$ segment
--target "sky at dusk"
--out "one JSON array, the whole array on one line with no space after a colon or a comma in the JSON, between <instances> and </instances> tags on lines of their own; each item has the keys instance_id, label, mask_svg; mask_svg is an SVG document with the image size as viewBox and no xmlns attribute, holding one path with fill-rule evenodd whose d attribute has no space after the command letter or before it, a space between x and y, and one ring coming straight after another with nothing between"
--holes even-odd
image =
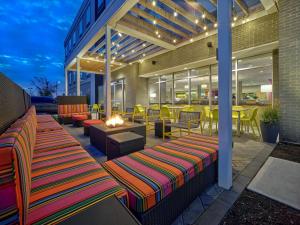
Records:
<instances>
[{"instance_id":1,"label":"sky at dusk","mask_svg":"<svg viewBox=\"0 0 300 225\"><path fill-rule=\"evenodd\" d=\"M31 81L34 76L47 76L51 81L55 82L60 81L63 90L64 76L64 40L69 29L83 0L0 0L0 29L1 33L0 38L0 70L15 82L25 88L31 87Z\"/></svg>"}]
</instances>

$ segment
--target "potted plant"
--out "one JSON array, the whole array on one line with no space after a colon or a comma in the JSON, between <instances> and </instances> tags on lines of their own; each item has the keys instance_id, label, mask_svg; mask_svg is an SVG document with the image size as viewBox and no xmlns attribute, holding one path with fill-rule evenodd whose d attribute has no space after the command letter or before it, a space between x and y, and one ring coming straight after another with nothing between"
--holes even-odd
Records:
<instances>
[{"instance_id":1,"label":"potted plant","mask_svg":"<svg viewBox=\"0 0 300 225\"><path fill-rule=\"evenodd\" d=\"M264 142L272 143L276 143L277 138L279 133L279 115L278 108L274 108L270 107L263 110L261 117L260 126L261 130L262 138Z\"/></svg>"}]
</instances>

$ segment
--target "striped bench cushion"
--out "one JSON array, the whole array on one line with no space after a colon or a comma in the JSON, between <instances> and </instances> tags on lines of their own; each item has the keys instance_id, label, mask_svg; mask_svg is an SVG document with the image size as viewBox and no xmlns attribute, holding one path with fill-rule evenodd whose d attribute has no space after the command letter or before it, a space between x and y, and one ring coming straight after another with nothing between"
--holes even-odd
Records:
<instances>
[{"instance_id":1,"label":"striped bench cushion","mask_svg":"<svg viewBox=\"0 0 300 225\"><path fill-rule=\"evenodd\" d=\"M39 132L38 131L36 138L36 142L34 150L35 152L40 151L38 152L44 151L48 151L50 150L62 148L74 146L79 146L80 144L79 142L68 133L64 130L53 130L55 131Z\"/></svg>"},{"instance_id":2,"label":"striped bench cushion","mask_svg":"<svg viewBox=\"0 0 300 225\"><path fill-rule=\"evenodd\" d=\"M55 122L55 119L50 115L38 115L36 116L37 122L38 123L51 122Z\"/></svg>"},{"instance_id":3,"label":"striped bench cushion","mask_svg":"<svg viewBox=\"0 0 300 225\"><path fill-rule=\"evenodd\" d=\"M120 182L125 185L129 193L129 205L131 209L137 212L144 212L152 207L175 190L183 185L199 173L205 168L217 160L218 141L216 138L193 134L179 139L163 143L154 147L103 163L103 167L110 173Z\"/></svg>"},{"instance_id":4,"label":"striped bench cushion","mask_svg":"<svg viewBox=\"0 0 300 225\"><path fill-rule=\"evenodd\" d=\"M60 124L55 121L54 122L38 123L37 128L37 132L53 131L54 130L62 130L63 128Z\"/></svg>"},{"instance_id":5,"label":"striped bench cushion","mask_svg":"<svg viewBox=\"0 0 300 225\"><path fill-rule=\"evenodd\" d=\"M127 191L119 185L87 152L79 146L74 146L67 148L60 149L44 152L34 153L32 168L32 186L30 198L30 206L27 224L50 224L59 222L100 201L114 194L127 204Z\"/></svg>"}]
</instances>

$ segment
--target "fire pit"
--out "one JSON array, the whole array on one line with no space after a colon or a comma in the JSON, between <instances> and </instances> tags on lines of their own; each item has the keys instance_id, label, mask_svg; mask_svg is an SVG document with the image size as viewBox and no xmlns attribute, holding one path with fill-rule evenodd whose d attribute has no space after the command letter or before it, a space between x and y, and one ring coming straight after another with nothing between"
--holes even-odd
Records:
<instances>
[{"instance_id":1,"label":"fire pit","mask_svg":"<svg viewBox=\"0 0 300 225\"><path fill-rule=\"evenodd\" d=\"M107 127L111 128L122 127L120 126L124 125L124 121L120 115L115 115L113 116L107 120L105 124L106 124Z\"/></svg>"}]
</instances>

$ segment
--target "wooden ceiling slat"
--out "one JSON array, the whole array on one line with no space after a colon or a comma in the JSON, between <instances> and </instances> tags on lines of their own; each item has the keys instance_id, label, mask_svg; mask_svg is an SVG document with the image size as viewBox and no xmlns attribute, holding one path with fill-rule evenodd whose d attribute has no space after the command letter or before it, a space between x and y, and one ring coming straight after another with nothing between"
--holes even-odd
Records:
<instances>
[{"instance_id":1,"label":"wooden ceiling slat","mask_svg":"<svg viewBox=\"0 0 300 225\"><path fill-rule=\"evenodd\" d=\"M146 49L141 50L135 54L133 55L131 55L125 59L125 62L128 63L132 61L134 61L138 59L141 59L143 56L143 54L149 55L148 54L154 49L159 47L154 45L150 45L145 48Z\"/></svg>"},{"instance_id":2,"label":"wooden ceiling slat","mask_svg":"<svg viewBox=\"0 0 300 225\"><path fill-rule=\"evenodd\" d=\"M170 34L163 30L157 27L142 20L137 19L136 17L128 14L123 17L123 19L118 23L122 23L127 26L136 30L140 32L144 35L149 35L158 39L162 40L166 42L171 43L174 38ZM161 36L161 38L156 37L155 32L155 30L157 30ZM142 40L142 36L138 38L141 38Z\"/></svg>"},{"instance_id":3,"label":"wooden ceiling slat","mask_svg":"<svg viewBox=\"0 0 300 225\"><path fill-rule=\"evenodd\" d=\"M188 38L187 34L178 29L174 28L174 27L167 23L162 20L158 19L156 19L159 26L163 27L168 30L169 30L178 35L185 38ZM155 18L151 15L140 9L136 8L132 8L131 11L142 17L151 21Z\"/></svg>"},{"instance_id":4,"label":"wooden ceiling slat","mask_svg":"<svg viewBox=\"0 0 300 225\"><path fill-rule=\"evenodd\" d=\"M240 7L244 14L248 16L249 14L248 8L246 4L243 0L235 0L239 7Z\"/></svg>"},{"instance_id":5,"label":"wooden ceiling slat","mask_svg":"<svg viewBox=\"0 0 300 225\"><path fill-rule=\"evenodd\" d=\"M121 56L123 55L120 55L116 58L120 60L121 60L121 59L126 61L129 56L129 58L135 55L139 54L140 51L142 51L151 45L150 43L144 42L144 43L136 48L135 47L135 51L134 53L126 54L127 53L123 54L126 56L124 57ZM145 44L145 46L142 45Z\"/></svg>"},{"instance_id":6,"label":"wooden ceiling slat","mask_svg":"<svg viewBox=\"0 0 300 225\"><path fill-rule=\"evenodd\" d=\"M217 21L216 17L212 14L204 7L199 3L198 2L194 0L195 1L188 0L184 0L184 2L188 4L193 8L202 14L204 13L206 18L212 22L215 23Z\"/></svg>"},{"instance_id":7,"label":"wooden ceiling slat","mask_svg":"<svg viewBox=\"0 0 300 225\"><path fill-rule=\"evenodd\" d=\"M118 50L118 54L122 54L125 50L126 51L127 48L131 45L137 41L137 39L133 38L128 39L130 40L125 41L122 47Z\"/></svg>"},{"instance_id":8,"label":"wooden ceiling slat","mask_svg":"<svg viewBox=\"0 0 300 225\"><path fill-rule=\"evenodd\" d=\"M144 0L140 0L139 3L140 4L145 7L170 21L176 24L186 30L194 34L197 34L197 31L194 26L192 26L189 24L182 21L178 19L174 20L174 16L171 14L156 6L151 5L153 4L148 3Z\"/></svg>"},{"instance_id":9,"label":"wooden ceiling slat","mask_svg":"<svg viewBox=\"0 0 300 225\"><path fill-rule=\"evenodd\" d=\"M179 14L180 14L188 20L193 23L197 26L203 29L205 25L201 20L201 19L194 15L188 12L181 7L181 6L170 0L161 0L159 1L166 5L170 8L175 11ZM173 16L173 20L177 20L179 19L175 19L177 18ZM198 20L198 22L196 25L195 21Z\"/></svg>"},{"instance_id":10,"label":"wooden ceiling slat","mask_svg":"<svg viewBox=\"0 0 300 225\"><path fill-rule=\"evenodd\" d=\"M142 44L142 41L137 39L136 41L131 44L131 45L123 49L125 50L118 52L118 55L126 54L127 53L141 44Z\"/></svg>"}]
</instances>

